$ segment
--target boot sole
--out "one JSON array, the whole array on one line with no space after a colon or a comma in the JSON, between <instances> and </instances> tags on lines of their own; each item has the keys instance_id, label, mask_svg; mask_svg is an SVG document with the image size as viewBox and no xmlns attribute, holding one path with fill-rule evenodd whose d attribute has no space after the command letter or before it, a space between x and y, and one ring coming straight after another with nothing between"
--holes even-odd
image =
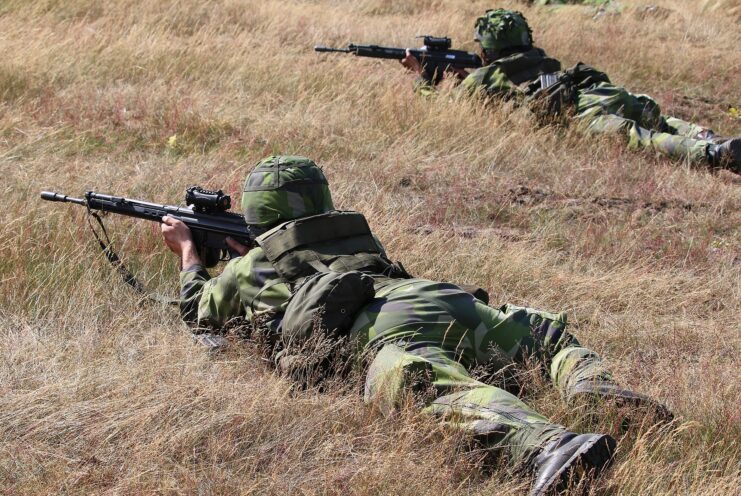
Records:
<instances>
[{"instance_id":1,"label":"boot sole","mask_svg":"<svg viewBox=\"0 0 741 496\"><path fill-rule=\"evenodd\" d=\"M593 470L595 476L610 465L617 443L611 436L605 435L584 444L564 463L560 470L552 475L543 486L542 490L531 494L531 496L545 496L551 493L556 485L555 483L559 478L564 483L564 478L569 471L577 467L577 465L588 466ZM608 460L600 466L599 461L606 459ZM584 461L588 463L579 463Z\"/></svg>"},{"instance_id":2,"label":"boot sole","mask_svg":"<svg viewBox=\"0 0 741 496\"><path fill-rule=\"evenodd\" d=\"M727 166L729 169L737 173L741 173L741 138L735 138L730 140L728 147L728 160L726 160Z\"/></svg>"}]
</instances>

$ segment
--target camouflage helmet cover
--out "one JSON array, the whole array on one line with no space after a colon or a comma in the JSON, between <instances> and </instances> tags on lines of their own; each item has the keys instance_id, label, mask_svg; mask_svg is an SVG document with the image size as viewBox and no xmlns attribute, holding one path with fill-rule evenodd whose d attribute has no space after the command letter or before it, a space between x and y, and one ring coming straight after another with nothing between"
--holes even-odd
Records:
<instances>
[{"instance_id":1,"label":"camouflage helmet cover","mask_svg":"<svg viewBox=\"0 0 741 496\"><path fill-rule=\"evenodd\" d=\"M480 43L483 50L488 53L496 53L503 49L511 47L532 47L532 32L523 14L517 11L499 8L487 10L484 16L480 17L476 20L474 38Z\"/></svg>"},{"instance_id":2,"label":"camouflage helmet cover","mask_svg":"<svg viewBox=\"0 0 741 496\"><path fill-rule=\"evenodd\" d=\"M327 181L321 169L310 159L300 156L270 156L260 161L246 179L243 190L241 205L246 223L251 226L267 228L292 219L318 214L334 210L333 204Z\"/></svg>"}]
</instances>

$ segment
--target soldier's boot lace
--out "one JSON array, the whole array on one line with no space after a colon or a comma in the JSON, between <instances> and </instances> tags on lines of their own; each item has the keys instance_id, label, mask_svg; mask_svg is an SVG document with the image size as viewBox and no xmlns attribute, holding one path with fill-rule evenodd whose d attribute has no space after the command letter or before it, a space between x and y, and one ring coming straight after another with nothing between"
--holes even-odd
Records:
<instances>
[{"instance_id":1,"label":"soldier's boot lace","mask_svg":"<svg viewBox=\"0 0 741 496\"><path fill-rule=\"evenodd\" d=\"M741 138L731 138L719 144L712 144L708 145L707 153L707 157L710 164L715 167L720 167L727 168L736 173L741 173Z\"/></svg>"},{"instance_id":2,"label":"soldier's boot lace","mask_svg":"<svg viewBox=\"0 0 741 496\"><path fill-rule=\"evenodd\" d=\"M550 442L535 455L529 464L535 476L530 496L541 496L557 494L572 485L583 483L589 484L589 479L596 476L609 465L613 458L617 442L610 435L596 434L578 434L570 432L565 432Z\"/></svg>"}]
</instances>

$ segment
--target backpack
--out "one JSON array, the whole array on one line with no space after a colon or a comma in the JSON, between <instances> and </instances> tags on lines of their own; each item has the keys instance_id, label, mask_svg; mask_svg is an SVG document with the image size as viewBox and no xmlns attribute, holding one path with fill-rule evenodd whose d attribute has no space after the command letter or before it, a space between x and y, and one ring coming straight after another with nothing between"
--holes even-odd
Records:
<instances>
[{"instance_id":1,"label":"backpack","mask_svg":"<svg viewBox=\"0 0 741 496\"><path fill-rule=\"evenodd\" d=\"M306 278L296 287L289 301L281 324L283 341L288 344L302 342L309 338L315 330L320 330L334 338L344 336L351 327L358 312L375 296L374 281L372 277L357 271L347 272L319 272Z\"/></svg>"},{"instance_id":2,"label":"backpack","mask_svg":"<svg viewBox=\"0 0 741 496\"><path fill-rule=\"evenodd\" d=\"M526 99L535 113L542 117L549 118L561 114L565 107L575 104L579 92L601 82L610 82L609 77L604 73L580 62L572 68L565 71L541 75L526 88Z\"/></svg>"}]
</instances>

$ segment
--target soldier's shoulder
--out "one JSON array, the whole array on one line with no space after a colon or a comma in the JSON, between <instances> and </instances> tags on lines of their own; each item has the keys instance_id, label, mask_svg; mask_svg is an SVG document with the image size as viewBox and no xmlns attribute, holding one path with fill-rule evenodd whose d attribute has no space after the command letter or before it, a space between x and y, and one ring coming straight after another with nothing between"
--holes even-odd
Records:
<instances>
[{"instance_id":1,"label":"soldier's shoulder","mask_svg":"<svg viewBox=\"0 0 741 496\"><path fill-rule=\"evenodd\" d=\"M499 67L496 61L490 64L482 67L477 68L470 73L469 76L475 76L477 77L490 74L501 69Z\"/></svg>"},{"instance_id":2,"label":"soldier's shoulder","mask_svg":"<svg viewBox=\"0 0 741 496\"><path fill-rule=\"evenodd\" d=\"M473 71L465 78L464 83L467 86L473 86L487 84L485 83L493 78L497 73L501 73L501 70L496 63L478 68Z\"/></svg>"},{"instance_id":3,"label":"soldier's shoulder","mask_svg":"<svg viewBox=\"0 0 741 496\"><path fill-rule=\"evenodd\" d=\"M234 273L241 286L243 284L261 286L270 280L279 278L277 272L270 261L267 258L262 248L258 246L253 248L244 256L234 260Z\"/></svg>"}]
</instances>

